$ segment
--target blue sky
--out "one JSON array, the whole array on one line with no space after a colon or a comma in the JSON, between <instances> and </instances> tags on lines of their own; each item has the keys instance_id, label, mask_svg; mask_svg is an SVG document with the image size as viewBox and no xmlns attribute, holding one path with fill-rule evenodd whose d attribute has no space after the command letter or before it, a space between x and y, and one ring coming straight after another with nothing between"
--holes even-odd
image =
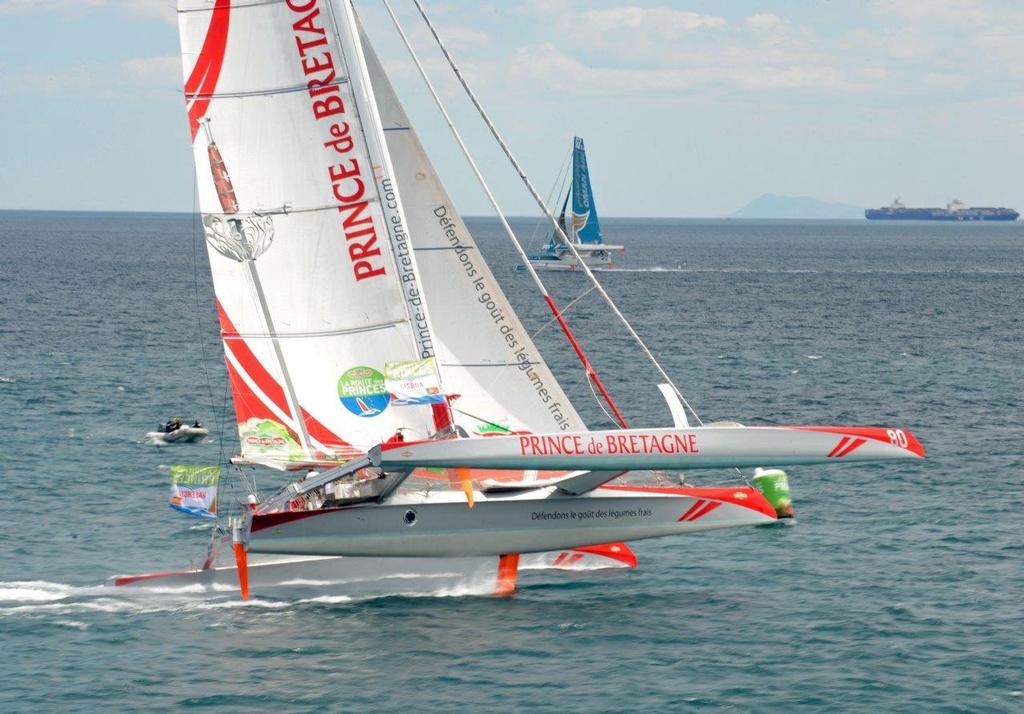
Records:
<instances>
[{"instance_id":1,"label":"blue sky","mask_svg":"<svg viewBox=\"0 0 1024 714\"><path fill-rule=\"evenodd\" d=\"M1024 187L1019 176L1024 155L1024 3L956 0L629 3L618 1L425 2L460 64L542 193L549 190L576 134L585 137L598 210L608 216L716 216L728 214L762 193L802 195L865 206L881 205L900 195L908 205L939 204L956 197L973 204L1024 206ZM181 74L173 0L0 0L0 208L123 210L193 210L193 170L181 93ZM355 2L436 164L463 214L487 214L487 205L424 93L378 1ZM393 0L508 213L532 216L533 206L461 97L406 0Z\"/></svg>"}]
</instances>

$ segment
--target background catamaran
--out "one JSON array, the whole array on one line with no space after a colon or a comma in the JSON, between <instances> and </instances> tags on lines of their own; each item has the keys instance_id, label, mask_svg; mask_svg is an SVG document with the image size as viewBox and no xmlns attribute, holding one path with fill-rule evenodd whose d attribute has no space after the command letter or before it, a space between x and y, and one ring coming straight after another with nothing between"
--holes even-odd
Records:
<instances>
[{"instance_id":1,"label":"background catamaran","mask_svg":"<svg viewBox=\"0 0 1024 714\"><path fill-rule=\"evenodd\" d=\"M609 269L613 267L612 252L624 252L624 246L605 244L602 237L596 205L593 195L583 138L574 137L572 155L572 178L563 201L558 220L560 230L552 231L541 253L528 255L529 261L538 270L574 271L579 269L577 253L590 268ZM574 243L575 252L571 250L562 239L563 235ZM572 203L568 222L566 212L569 207L570 198ZM525 266L519 265L516 270L522 271Z\"/></svg>"},{"instance_id":2,"label":"background catamaran","mask_svg":"<svg viewBox=\"0 0 1024 714\"><path fill-rule=\"evenodd\" d=\"M179 8L189 123L193 140L200 203L241 447L237 462L287 470L321 468L262 500L254 492L230 520L230 535L215 536L204 568L197 571L118 578L115 584L238 584L246 597L252 553L253 584L259 591L299 581L320 588L326 579L360 590L407 591L475 580L501 594L513 590L521 553L535 553L539 567L584 556L627 563L632 557L619 541L773 522L776 513L756 489L745 486L712 489L608 483L631 471L924 457L918 440L903 430L849 427L740 427L689 423L686 401L597 280L536 192L461 75L419 3L415 2L457 77L565 245L659 374L675 425L667 429L630 429L515 237L428 79L424 79L566 339L622 429L590 432L516 315L442 185L347 0L292 0L276 3L185 0ZM218 546L231 544L236 566L217 567ZM417 68L423 69L395 19Z\"/></svg>"}]
</instances>

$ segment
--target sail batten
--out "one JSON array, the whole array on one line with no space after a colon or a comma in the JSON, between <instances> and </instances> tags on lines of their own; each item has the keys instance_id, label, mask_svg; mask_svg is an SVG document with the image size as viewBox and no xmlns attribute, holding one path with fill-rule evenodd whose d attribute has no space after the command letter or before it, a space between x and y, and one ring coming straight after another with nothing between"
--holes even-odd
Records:
<instances>
[{"instance_id":1,"label":"sail batten","mask_svg":"<svg viewBox=\"0 0 1024 714\"><path fill-rule=\"evenodd\" d=\"M278 330L272 334L264 332L237 333L225 337L225 339L239 338L250 339L272 338L281 339L296 339L359 334L359 333L392 328L408 324L408 320L404 319L379 324L330 330L295 332L289 332Z\"/></svg>"},{"instance_id":2,"label":"sail batten","mask_svg":"<svg viewBox=\"0 0 1024 714\"><path fill-rule=\"evenodd\" d=\"M236 99L254 97L264 97L295 92L307 92L309 88L306 83L282 87L262 88L242 90L231 92L217 92L205 93L201 92L185 93L186 100L202 99L206 100L215 99ZM345 77L323 84L324 87L338 86L348 83L349 79Z\"/></svg>"}]
</instances>

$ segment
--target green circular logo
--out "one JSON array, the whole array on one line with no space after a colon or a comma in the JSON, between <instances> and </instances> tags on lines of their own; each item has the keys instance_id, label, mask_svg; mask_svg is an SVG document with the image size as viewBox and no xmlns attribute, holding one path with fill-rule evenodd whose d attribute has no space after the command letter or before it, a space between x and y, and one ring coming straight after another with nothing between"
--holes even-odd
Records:
<instances>
[{"instance_id":1,"label":"green circular logo","mask_svg":"<svg viewBox=\"0 0 1024 714\"><path fill-rule=\"evenodd\" d=\"M338 381L337 392L342 405L350 412L361 417L373 417L383 412L389 405L391 401L391 396L386 387L384 375L379 371L371 367L363 366L357 366L349 369L342 374Z\"/></svg>"}]
</instances>

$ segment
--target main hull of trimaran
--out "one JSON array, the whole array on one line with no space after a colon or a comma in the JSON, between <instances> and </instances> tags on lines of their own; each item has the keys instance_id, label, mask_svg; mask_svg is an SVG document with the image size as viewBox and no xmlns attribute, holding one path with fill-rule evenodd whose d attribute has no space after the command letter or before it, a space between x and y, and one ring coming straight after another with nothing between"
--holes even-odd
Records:
<instances>
[{"instance_id":1,"label":"main hull of trimaran","mask_svg":"<svg viewBox=\"0 0 1024 714\"><path fill-rule=\"evenodd\" d=\"M290 511L253 515L248 542L249 553L399 557L467 557L551 551L613 541L630 541L723 528L768 524L775 520L775 512L761 494L749 487L706 489L629 486L602 487L579 496L567 495L553 486L520 493L476 493L474 507L469 509L462 495L451 492L411 496L397 495L384 504L371 503L306 511Z\"/></svg>"},{"instance_id":2,"label":"main hull of trimaran","mask_svg":"<svg viewBox=\"0 0 1024 714\"><path fill-rule=\"evenodd\" d=\"M356 598L391 596L460 594L492 594L500 591L500 558L492 556L449 558L391 558L320 556L258 555L250 556L248 564L249 585L253 593L261 597L282 599L335 597ZM200 595L237 594L239 580L236 566L224 560L205 568L112 577L109 585L164 593L177 592ZM636 557L624 544L610 544L593 548L567 550L526 555L519 562L519 571L545 570L576 571L636 567Z\"/></svg>"}]
</instances>

